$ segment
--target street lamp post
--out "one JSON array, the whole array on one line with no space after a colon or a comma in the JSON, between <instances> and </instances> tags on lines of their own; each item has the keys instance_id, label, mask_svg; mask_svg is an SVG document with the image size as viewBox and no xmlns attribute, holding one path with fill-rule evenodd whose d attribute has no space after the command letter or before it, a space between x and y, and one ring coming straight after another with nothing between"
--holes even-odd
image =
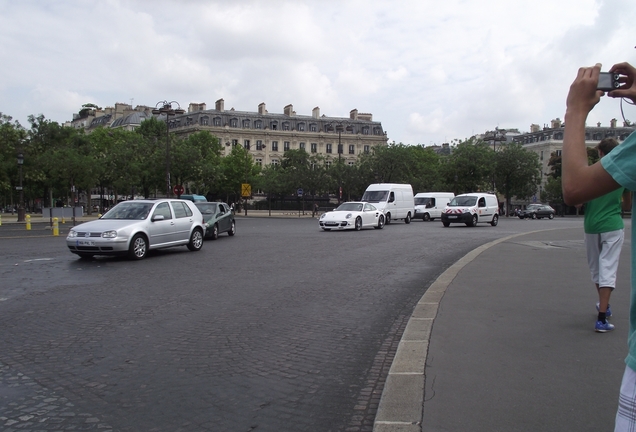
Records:
<instances>
[{"instance_id":1,"label":"street lamp post","mask_svg":"<svg viewBox=\"0 0 636 432\"><path fill-rule=\"evenodd\" d=\"M24 156L22 152L17 155L17 161L19 168L19 186L15 189L19 189L18 218L18 222L25 222L25 213L23 187L23 173L22 169L24 161Z\"/></svg>"},{"instance_id":2,"label":"street lamp post","mask_svg":"<svg viewBox=\"0 0 636 432\"><path fill-rule=\"evenodd\" d=\"M341 169L341 156L343 152L343 148L341 142L341 134L344 129L343 124L339 124L336 126L336 130L338 133L338 189L338 204L340 204L342 192Z\"/></svg>"},{"instance_id":3,"label":"street lamp post","mask_svg":"<svg viewBox=\"0 0 636 432\"><path fill-rule=\"evenodd\" d=\"M169 197L171 196L170 165L170 150L169 127L169 116L172 116L184 114L186 112L180 106L178 102L174 101L169 102L165 100L157 103L155 109L151 110L154 115L166 114L166 129L167 133L166 138L166 196ZM175 104L179 107L175 109L172 108L172 104ZM161 108L157 108L160 106L161 104Z\"/></svg>"},{"instance_id":4,"label":"street lamp post","mask_svg":"<svg viewBox=\"0 0 636 432\"><path fill-rule=\"evenodd\" d=\"M505 136L506 130L504 129L499 129L497 126L492 133L493 134L485 136L485 140L490 141L492 140L493 144L493 151L496 152L496 144L498 141L501 142L506 141L506 137ZM495 191L496 184L495 186L495 175L493 172L493 177L492 181L493 187L493 193L497 193Z\"/></svg>"}]
</instances>

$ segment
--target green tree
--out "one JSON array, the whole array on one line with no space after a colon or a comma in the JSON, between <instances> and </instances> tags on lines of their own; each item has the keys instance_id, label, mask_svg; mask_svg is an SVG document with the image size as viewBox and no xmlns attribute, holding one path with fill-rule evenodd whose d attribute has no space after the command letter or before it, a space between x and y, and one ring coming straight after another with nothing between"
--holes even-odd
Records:
<instances>
[{"instance_id":1,"label":"green tree","mask_svg":"<svg viewBox=\"0 0 636 432\"><path fill-rule=\"evenodd\" d=\"M508 143L502 145L499 150L495 153L495 183L498 191L504 195L506 202L506 208L510 210L510 201L513 196L524 199L536 193L537 186L541 180L541 166L536 153L528 151L519 143Z\"/></svg>"},{"instance_id":2,"label":"green tree","mask_svg":"<svg viewBox=\"0 0 636 432\"><path fill-rule=\"evenodd\" d=\"M25 143L26 132L18 121L12 121L12 117L0 113L0 192L3 198L1 207L14 204L14 195L15 187L19 181L19 170L17 164L17 155L19 151L25 151L24 145Z\"/></svg>"},{"instance_id":3,"label":"green tree","mask_svg":"<svg viewBox=\"0 0 636 432\"><path fill-rule=\"evenodd\" d=\"M492 181L494 158L494 153L490 147L482 141L471 138L467 140L462 141L452 150L450 155L444 158L441 168L441 174L447 185L452 185L453 192L456 194L492 190Z\"/></svg>"}]
</instances>

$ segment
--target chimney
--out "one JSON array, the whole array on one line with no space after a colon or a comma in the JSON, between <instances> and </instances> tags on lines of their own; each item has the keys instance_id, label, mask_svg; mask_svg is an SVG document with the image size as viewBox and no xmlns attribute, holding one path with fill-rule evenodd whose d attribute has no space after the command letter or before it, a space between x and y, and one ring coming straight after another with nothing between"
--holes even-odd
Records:
<instances>
[{"instance_id":1,"label":"chimney","mask_svg":"<svg viewBox=\"0 0 636 432\"><path fill-rule=\"evenodd\" d=\"M320 116L320 109L319 107L315 107L312 111L312 117L316 119L318 119Z\"/></svg>"},{"instance_id":2,"label":"chimney","mask_svg":"<svg viewBox=\"0 0 636 432\"><path fill-rule=\"evenodd\" d=\"M539 132L540 130L540 126L536 124L531 124L530 128L530 132L532 133Z\"/></svg>"},{"instance_id":3,"label":"chimney","mask_svg":"<svg viewBox=\"0 0 636 432\"><path fill-rule=\"evenodd\" d=\"M294 115L293 106L294 105L290 104L284 107L284 115L290 116L290 117Z\"/></svg>"},{"instance_id":4,"label":"chimney","mask_svg":"<svg viewBox=\"0 0 636 432\"><path fill-rule=\"evenodd\" d=\"M190 103L188 108L188 112L190 113L199 111L203 111L206 110L206 104L204 103Z\"/></svg>"},{"instance_id":5,"label":"chimney","mask_svg":"<svg viewBox=\"0 0 636 432\"><path fill-rule=\"evenodd\" d=\"M356 109L354 109L350 111L350 119L354 120L358 120L358 110Z\"/></svg>"},{"instance_id":6,"label":"chimney","mask_svg":"<svg viewBox=\"0 0 636 432\"><path fill-rule=\"evenodd\" d=\"M267 114L266 105L264 102L258 105L258 114L262 115Z\"/></svg>"},{"instance_id":7,"label":"chimney","mask_svg":"<svg viewBox=\"0 0 636 432\"><path fill-rule=\"evenodd\" d=\"M218 111L223 112L224 110L224 100L222 99L220 99L215 102L215 109Z\"/></svg>"},{"instance_id":8,"label":"chimney","mask_svg":"<svg viewBox=\"0 0 636 432\"><path fill-rule=\"evenodd\" d=\"M597 122L597 127L601 127L601 122Z\"/></svg>"},{"instance_id":9,"label":"chimney","mask_svg":"<svg viewBox=\"0 0 636 432\"><path fill-rule=\"evenodd\" d=\"M616 128L617 122L617 118L616 120L615 118L610 121L610 127L612 128Z\"/></svg>"}]
</instances>

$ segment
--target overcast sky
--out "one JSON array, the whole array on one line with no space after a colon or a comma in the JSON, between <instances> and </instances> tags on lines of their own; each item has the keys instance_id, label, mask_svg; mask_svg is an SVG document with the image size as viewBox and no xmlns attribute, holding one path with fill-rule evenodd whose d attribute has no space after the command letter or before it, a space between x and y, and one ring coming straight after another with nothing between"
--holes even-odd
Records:
<instances>
[{"instance_id":1,"label":"overcast sky","mask_svg":"<svg viewBox=\"0 0 636 432\"><path fill-rule=\"evenodd\" d=\"M315 106L328 116L348 117L351 109L373 114L373 120L381 122L391 141L429 145L469 137L497 127L529 131L532 122L543 126L556 117L563 119L566 94L579 66L603 63L603 71L622 60L636 64L636 8L633 0L413 0L409 1L351 0L287 1L209 0L0 0L0 111L28 127L27 115L40 115L63 124L86 103L112 107L117 102L154 106L158 101L176 100L185 110L190 102L204 102L212 109L217 99L224 98L226 109L255 112L262 101L270 113L282 113L285 105L292 103L297 114L310 115ZM590 115L587 125L606 124L613 118L622 119L619 101L605 97ZM636 107L624 105L625 118L636 122Z\"/></svg>"}]
</instances>

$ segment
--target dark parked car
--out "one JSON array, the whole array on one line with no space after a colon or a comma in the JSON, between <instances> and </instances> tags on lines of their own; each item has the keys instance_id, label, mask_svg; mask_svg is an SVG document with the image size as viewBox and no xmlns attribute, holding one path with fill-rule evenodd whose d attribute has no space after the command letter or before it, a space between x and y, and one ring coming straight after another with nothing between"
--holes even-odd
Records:
<instances>
[{"instance_id":1,"label":"dark parked car","mask_svg":"<svg viewBox=\"0 0 636 432\"><path fill-rule=\"evenodd\" d=\"M556 213L555 209L548 205L542 204L531 204L524 210L520 210L517 216L521 219L529 218L534 219L541 219L545 217L553 219Z\"/></svg>"},{"instance_id":2,"label":"dark parked car","mask_svg":"<svg viewBox=\"0 0 636 432\"><path fill-rule=\"evenodd\" d=\"M220 233L227 232L229 236L233 236L236 232L234 215L230 208L226 203L218 202L196 202L195 205L200 211L202 213L206 228L205 238L217 239Z\"/></svg>"}]
</instances>

